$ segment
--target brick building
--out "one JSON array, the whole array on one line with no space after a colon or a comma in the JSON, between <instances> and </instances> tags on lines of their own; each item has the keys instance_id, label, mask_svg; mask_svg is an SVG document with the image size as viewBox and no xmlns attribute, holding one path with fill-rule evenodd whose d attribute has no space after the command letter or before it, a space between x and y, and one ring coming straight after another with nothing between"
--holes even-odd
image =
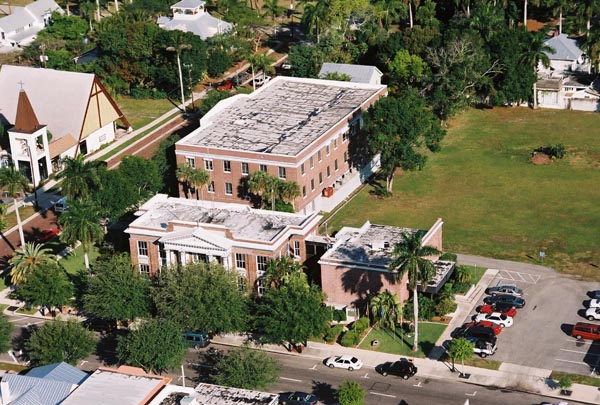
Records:
<instances>
[{"instance_id":1,"label":"brick building","mask_svg":"<svg viewBox=\"0 0 600 405\"><path fill-rule=\"evenodd\" d=\"M175 152L178 164L186 163L192 166L206 169L212 178L203 197L215 201L249 204L250 195L245 180L250 173L261 170L287 181L295 181L300 185L301 194L294 202L295 210L304 212L327 211L334 207L332 195L348 196L377 168L377 161L369 158L360 132L362 112L388 92L386 86L382 85L287 77L278 77L251 94L240 94L222 101L201 119L200 127L177 143ZM187 191L182 189L179 196L186 197Z\"/></svg>"},{"instance_id":2,"label":"brick building","mask_svg":"<svg viewBox=\"0 0 600 405\"><path fill-rule=\"evenodd\" d=\"M252 286L264 273L268 259L288 255L292 256L302 263L306 258L306 238L316 233L321 216L316 214L302 214L252 209L246 205L201 201L169 197L163 194L158 194L142 206L137 213L139 217L133 221L125 232L130 235L130 248L132 263L139 267L141 273L155 274L164 266L189 263L194 261L215 262L222 264L225 268L235 270Z\"/></svg>"},{"instance_id":3,"label":"brick building","mask_svg":"<svg viewBox=\"0 0 600 405\"><path fill-rule=\"evenodd\" d=\"M407 285L407 274L398 282L395 274L388 271L387 266L391 260L391 254L394 246L401 241L404 233L423 233L422 244L432 246L442 252L442 233L443 221L439 218L428 231L398 227L371 224L368 220L361 228L344 227L336 235L334 242L320 259L322 289L327 295L327 304L339 308L347 308L348 312L352 314L355 308L364 311L368 297L387 290L397 294L400 303L409 298L409 291ZM429 294L438 292L454 271L454 262L440 261L433 257L436 273L433 280L425 287L420 286L419 290Z\"/></svg>"}]
</instances>

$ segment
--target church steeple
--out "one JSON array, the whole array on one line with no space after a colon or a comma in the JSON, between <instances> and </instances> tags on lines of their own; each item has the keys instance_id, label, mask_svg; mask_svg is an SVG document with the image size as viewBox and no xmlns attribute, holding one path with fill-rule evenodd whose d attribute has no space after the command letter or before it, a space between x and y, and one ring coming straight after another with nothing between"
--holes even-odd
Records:
<instances>
[{"instance_id":1,"label":"church steeple","mask_svg":"<svg viewBox=\"0 0 600 405\"><path fill-rule=\"evenodd\" d=\"M39 129L40 125L26 93L22 87L19 94L14 127L11 130L24 133L32 133Z\"/></svg>"}]
</instances>

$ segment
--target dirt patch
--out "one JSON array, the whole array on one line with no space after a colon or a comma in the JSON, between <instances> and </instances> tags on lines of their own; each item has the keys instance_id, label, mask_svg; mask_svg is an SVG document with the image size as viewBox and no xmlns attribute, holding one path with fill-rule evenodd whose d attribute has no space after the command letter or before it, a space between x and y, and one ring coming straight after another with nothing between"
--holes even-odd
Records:
<instances>
[{"instance_id":1,"label":"dirt patch","mask_svg":"<svg viewBox=\"0 0 600 405\"><path fill-rule=\"evenodd\" d=\"M540 152L533 152L531 156L531 162L535 165L544 165L549 164L553 161L552 160L550 156L544 153Z\"/></svg>"}]
</instances>

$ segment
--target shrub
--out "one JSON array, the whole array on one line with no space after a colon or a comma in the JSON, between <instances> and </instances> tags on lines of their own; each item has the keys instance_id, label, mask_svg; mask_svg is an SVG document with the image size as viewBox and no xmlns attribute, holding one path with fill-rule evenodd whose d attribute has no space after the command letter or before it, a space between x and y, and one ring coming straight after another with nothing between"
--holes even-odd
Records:
<instances>
[{"instance_id":1,"label":"shrub","mask_svg":"<svg viewBox=\"0 0 600 405\"><path fill-rule=\"evenodd\" d=\"M453 292L456 293L462 294L466 293L469 289L471 285L468 281L467 283L461 282L455 282L453 285Z\"/></svg>"},{"instance_id":2,"label":"shrub","mask_svg":"<svg viewBox=\"0 0 600 405\"><path fill-rule=\"evenodd\" d=\"M447 261L451 261L456 262L457 260L457 255L453 253L447 252L445 252L440 256L439 260Z\"/></svg>"},{"instance_id":3,"label":"shrub","mask_svg":"<svg viewBox=\"0 0 600 405\"><path fill-rule=\"evenodd\" d=\"M340 340L340 344L345 347L350 347L359 343L360 339L360 337L356 330L349 330L342 336Z\"/></svg>"},{"instance_id":4,"label":"shrub","mask_svg":"<svg viewBox=\"0 0 600 405\"><path fill-rule=\"evenodd\" d=\"M435 312L437 316L443 316L449 313L451 313L455 311L457 307L457 303L454 300L446 298L441 300L436 304L435 308Z\"/></svg>"},{"instance_id":5,"label":"shrub","mask_svg":"<svg viewBox=\"0 0 600 405\"><path fill-rule=\"evenodd\" d=\"M362 317L357 321L353 323L352 329L356 331L358 335L362 334L370 325L369 318L367 317Z\"/></svg>"},{"instance_id":6,"label":"shrub","mask_svg":"<svg viewBox=\"0 0 600 405\"><path fill-rule=\"evenodd\" d=\"M435 301L428 297L419 294L419 320L431 320L435 315ZM404 317L408 320L413 320L413 300L412 298L406 302L403 309Z\"/></svg>"},{"instance_id":7,"label":"shrub","mask_svg":"<svg viewBox=\"0 0 600 405\"><path fill-rule=\"evenodd\" d=\"M342 322L347 320L346 311L342 309L334 309L332 306L332 320L338 322Z\"/></svg>"},{"instance_id":8,"label":"shrub","mask_svg":"<svg viewBox=\"0 0 600 405\"><path fill-rule=\"evenodd\" d=\"M335 325L326 331L324 336L324 340L329 343L335 342L339 337L343 330L343 325Z\"/></svg>"},{"instance_id":9,"label":"shrub","mask_svg":"<svg viewBox=\"0 0 600 405\"><path fill-rule=\"evenodd\" d=\"M565 390L571 387L572 385L572 381L570 377L566 375L564 375L560 377L557 383L558 383L558 387L562 390Z\"/></svg>"},{"instance_id":10,"label":"shrub","mask_svg":"<svg viewBox=\"0 0 600 405\"><path fill-rule=\"evenodd\" d=\"M543 146L535 149L534 151L543 153L553 158L560 159L561 159L565 156L566 152L566 148L564 144L560 143L555 145Z\"/></svg>"}]
</instances>

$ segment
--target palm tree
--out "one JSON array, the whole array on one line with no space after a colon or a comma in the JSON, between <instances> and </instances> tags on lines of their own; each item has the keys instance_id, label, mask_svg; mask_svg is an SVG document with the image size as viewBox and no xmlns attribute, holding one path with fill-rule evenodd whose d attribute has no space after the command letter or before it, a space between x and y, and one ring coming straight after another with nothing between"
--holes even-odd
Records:
<instances>
[{"instance_id":1,"label":"palm tree","mask_svg":"<svg viewBox=\"0 0 600 405\"><path fill-rule=\"evenodd\" d=\"M545 43L545 35L543 32L532 34L531 39L527 45L525 50L520 58L521 63L529 64L535 72L540 61L545 68L550 67L550 60L548 54L549 53L554 51L554 49Z\"/></svg>"},{"instance_id":2,"label":"palm tree","mask_svg":"<svg viewBox=\"0 0 600 405\"><path fill-rule=\"evenodd\" d=\"M251 174L248 178L248 184L250 192L259 195L264 201L264 195L267 194L269 195L269 199L271 203L271 209L275 211L275 200L276 194L279 188L280 180L276 177L270 175L266 172L258 171Z\"/></svg>"},{"instance_id":3,"label":"palm tree","mask_svg":"<svg viewBox=\"0 0 600 405\"><path fill-rule=\"evenodd\" d=\"M395 245L392 254L392 259L387 269L396 273L398 279L401 280L406 272L408 275L408 285L413 291L414 323L414 336L413 351L418 351L418 293L417 289L420 284L425 285L433 277L435 270L433 263L425 257L438 255L442 252L431 246L422 246L422 235L418 232L413 233L403 233L403 240Z\"/></svg>"},{"instance_id":4,"label":"palm tree","mask_svg":"<svg viewBox=\"0 0 600 405\"><path fill-rule=\"evenodd\" d=\"M333 17L334 8L331 0L317 0L316 3L309 3L305 5L301 23L306 26L308 32L315 34L318 44L320 41L320 36L323 31L333 23Z\"/></svg>"},{"instance_id":5,"label":"palm tree","mask_svg":"<svg viewBox=\"0 0 600 405\"><path fill-rule=\"evenodd\" d=\"M261 70L262 70L264 75L271 74L276 70L272 65L274 61L273 58L267 55L267 51L262 54L260 53L255 53L247 56L247 59L251 66L252 76L253 90L256 90L255 80L255 72Z\"/></svg>"},{"instance_id":6,"label":"palm tree","mask_svg":"<svg viewBox=\"0 0 600 405\"><path fill-rule=\"evenodd\" d=\"M52 253L52 249L44 248L42 244L30 243L29 242L24 244L20 250L16 251L14 256L8 262L13 266L10 273L11 277L11 283L15 285L19 285L26 281L27 277L34 271L40 267L52 261L56 260L56 256Z\"/></svg>"},{"instance_id":7,"label":"palm tree","mask_svg":"<svg viewBox=\"0 0 600 405\"><path fill-rule=\"evenodd\" d=\"M185 188L184 189L185 194L187 199L187 191L190 187L189 182L189 180L192 176L192 172L193 168L189 165L185 163L177 166L176 172L176 176L179 182L183 184Z\"/></svg>"},{"instance_id":8,"label":"palm tree","mask_svg":"<svg viewBox=\"0 0 600 405\"><path fill-rule=\"evenodd\" d=\"M524 0L524 19L523 23L526 28L527 26L527 20L528 2L530 0ZM539 6L541 2L541 0L531 0L532 4L535 6Z\"/></svg>"},{"instance_id":9,"label":"palm tree","mask_svg":"<svg viewBox=\"0 0 600 405\"><path fill-rule=\"evenodd\" d=\"M558 12L559 16L559 34L562 34L563 13L569 10L573 5L573 4L572 0L554 0L552 4L554 13Z\"/></svg>"},{"instance_id":10,"label":"palm tree","mask_svg":"<svg viewBox=\"0 0 600 405\"><path fill-rule=\"evenodd\" d=\"M420 3L420 0L404 0L405 4L408 6L409 16L410 28L413 28L413 10L412 8L414 3L415 12Z\"/></svg>"},{"instance_id":11,"label":"palm tree","mask_svg":"<svg viewBox=\"0 0 600 405\"><path fill-rule=\"evenodd\" d=\"M383 292L378 294L371 299L369 305L374 320L377 325L383 327L394 328L396 323L397 315L401 313L401 305L397 298L397 294L393 294L387 289Z\"/></svg>"},{"instance_id":12,"label":"palm tree","mask_svg":"<svg viewBox=\"0 0 600 405\"><path fill-rule=\"evenodd\" d=\"M291 203L295 212L295 199L300 196L301 190L299 184L295 182L291 181L282 181L279 185L278 192L278 196L280 200L287 203L287 202Z\"/></svg>"},{"instance_id":13,"label":"palm tree","mask_svg":"<svg viewBox=\"0 0 600 405\"><path fill-rule=\"evenodd\" d=\"M210 182L210 176L208 172L201 168L192 169L189 174L188 182L191 188L195 190L196 194L196 199L199 199L199 191L200 193L200 198L202 198L202 188Z\"/></svg>"},{"instance_id":14,"label":"palm tree","mask_svg":"<svg viewBox=\"0 0 600 405\"><path fill-rule=\"evenodd\" d=\"M92 31L93 30L92 21L94 18L96 5L92 2L90 1L86 1L84 2L80 2L80 3L79 7L81 12L88 20L90 31Z\"/></svg>"},{"instance_id":15,"label":"palm tree","mask_svg":"<svg viewBox=\"0 0 600 405\"><path fill-rule=\"evenodd\" d=\"M263 279L266 286L277 288L289 282L293 275L294 274L302 272L303 266L298 262L289 256L283 256L281 257L270 260L267 266Z\"/></svg>"},{"instance_id":16,"label":"palm tree","mask_svg":"<svg viewBox=\"0 0 600 405\"><path fill-rule=\"evenodd\" d=\"M264 16L270 16L272 20L274 24L276 19L283 11L283 7L279 6L279 0L266 0L262 8L263 8L264 12Z\"/></svg>"},{"instance_id":17,"label":"palm tree","mask_svg":"<svg viewBox=\"0 0 600 405\"><path fill-rule=\"evenodd\" d=\"M7 192L13 199L18 228L21 243L21 247L25 245L25 241L23 231L20 215L18 208L18 201L17 197L20 192L24 192L28 189L29 183L28 179L19 171L14 168L14 166L0 168L0 186L2 189L6 189Z\"/></svg>"},{"instance_id":18,"label":"palm tree","mask_svg":"<svg viewBox=\"0 0 600 405\"><path fill-rule=\"evenodd\" d=\"M577 8L577 17L579 21L584 20L586 24L586 36L589 37L590 33L592 17L600 10L600 0L581 0Z\"/></svg>"},{"instance_id":19,"label":"palm tree","mask_svg":"<svg viewBox=\"0 0 600 405\"><path fill-rule=\"evenodd\" d=\"M60 240L73 246L80 240L83 248L85 266L89 271L89 259L88 254L94 243L101 241L104 234L103 230L99 223L100 215L95 206L89 201L74 201L70 206L69 210L63 213L59 218L58 222L63 227L63 231L60 236Z\"/></svg>"},{"instance_id":20,"label":"palm tree","mask_svg":"<svg viewBox=\"0 0 600 405\"><path fill-rule=\"evenodd\" d=\"M63 161L63 169L58 176L62 181L62 194L71 200L88 198L91 190L100 186L100 179L98 175L98 171L100 166L99 162L93 161L85 162L84 155L80 154L74 158L66 157Z\"/></svg>"}]
</instances>

